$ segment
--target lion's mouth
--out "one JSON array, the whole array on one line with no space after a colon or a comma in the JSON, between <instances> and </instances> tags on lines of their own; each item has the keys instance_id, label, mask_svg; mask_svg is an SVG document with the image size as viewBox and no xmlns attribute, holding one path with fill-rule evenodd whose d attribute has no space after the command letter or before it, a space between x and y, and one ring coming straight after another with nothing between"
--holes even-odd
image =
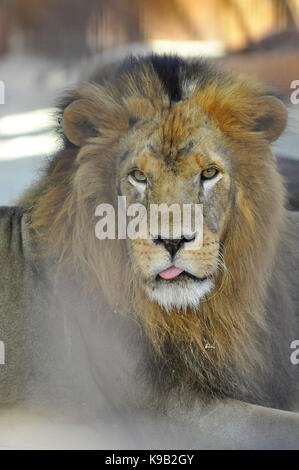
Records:
<instances>
[{"instance_id":1,"label":"lion's mouth","mask_svg":"<svg viewBox=\"0 0 299 470\"><path fill-rule=\"evenodd\" d=\"M206 277L200 278L195 276L180 268L173 266L171 266L165 270L160 272L157 276L156 280L162 280L170 282L171 281L178 279L187 278L199 281L204 281L208 278Z\"/></svg>"},{"instance_id":2,"label":"lion's mouth","mask_svg":"<svg viewBox=\"0 0 299 470\"><path fill-rule=\"evenodd\" d=\"M159 273L158 276L165 280L172 280L176 278L182 274L184 272L183 269L173 266L172 266Z\"/></svg>"}]
</instances>

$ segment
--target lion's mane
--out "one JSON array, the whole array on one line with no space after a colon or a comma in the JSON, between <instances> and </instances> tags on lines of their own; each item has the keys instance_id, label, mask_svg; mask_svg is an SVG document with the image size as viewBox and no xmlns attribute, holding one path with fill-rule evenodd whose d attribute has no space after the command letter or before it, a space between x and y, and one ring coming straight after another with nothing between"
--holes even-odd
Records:
<instances>
[{"instance_id":1,"label":"lion's mane","mask_svg":"<svg viewBox=\"0 0 299 470\"><path fill-rule=\"evenodd\" d=\"M41 255L57 259L58 273L65 273L81 280L87 295L98 296L100 303L103 296L111 307L111 313L118 312L139 325L144 354L141 362L147 377L162 396L176 389L190 396L191 391L206 396L227 396L273 406L285 407L285 387L289 380L286 365L290 331L294 331L293 316L283 252L288 243L288 227L284 188L273 157L269 149L269 136L285 125L285 114L279 109L269 109L264 97L272 93L262 85L214 70L204 62L189 63L177 60L176 68L172 66L172 96L176 94L179 82L199 83L198 91L193 98L206 112L223 134L237 160L232 162L236 176L237 195L222 244L222 254L227 269L219 275L216 293L202 302L198 312L166 313L157 304L151 303L139 287L128 258L126 244L124 240L100 241L95 238L95 207L102 202L115 203L117 194L116 178L123 137L143 114L143 119L151 119L150 110L139 98L144 96L156 108L166 98L165 83L168 79L163 75L161 58L130 60L115 70L111 76L96 75L92 82L80 86L60 104L59 129L62 135L62 148L49 164L40 183L24 200L32 209L32 227L39 246ZM79 100L86 119L80 125L82 130L90 132L82 145L73 145L64 134L61 124L62 119L75 120L77 115L66 116L65 112L71 104Z\"/></svg>"}]
</instances>

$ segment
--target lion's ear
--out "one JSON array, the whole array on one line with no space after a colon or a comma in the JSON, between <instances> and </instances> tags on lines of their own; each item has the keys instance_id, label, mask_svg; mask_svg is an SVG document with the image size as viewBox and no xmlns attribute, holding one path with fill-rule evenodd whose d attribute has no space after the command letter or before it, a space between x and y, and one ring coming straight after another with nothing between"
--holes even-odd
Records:
<instances>
[{"instance_id":1,"label":"lion's ear","mask_svg":"<svg viewBox=\"0 0 299 470\"><path fill-rule=\"evenodd\" d=\"M253 130L257 132L261 132L268 141L272 142L279 138L286 126L287 122L287 111L285 105L279 99L274 96L267 95L263 97L258 101L254 122Z\"/></svg>"},{"instance_id":2,"label":"lion's ear","mask_svg":"<svg viewBox=\"0 0 299 470\"><path fill-rule=\"evenodd\" d=\"M84 99L77 99L67 106L63 114L62 124L64 133L68 140L76 146L81 147L88 137L93 137L100 134L99 127L99 122L97 122L97 113L91 103Z\"/></svg>"}]
</instances>

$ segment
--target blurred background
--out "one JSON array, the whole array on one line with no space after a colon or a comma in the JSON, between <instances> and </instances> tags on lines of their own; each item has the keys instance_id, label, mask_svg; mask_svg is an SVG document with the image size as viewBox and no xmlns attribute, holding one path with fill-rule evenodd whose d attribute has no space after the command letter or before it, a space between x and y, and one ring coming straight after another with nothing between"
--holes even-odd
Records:
<instances>
[{"instance_id":1,"label":"blurred background","mask_svg":"<svg viewBox=\"0 0 299 470\"><path fill-rule=\"evenodd\" d=\"M289 108L289 124L286 134L274 145L281 171L286 176L290 195L289 207L299 209L299 104L291 104L292 82L299 79L299 0L83 0L0 0L0 205L13 203L24 189L36 178L46 159L56 151L58 145L53 129L55 124L52 113L56 98L79 81L87 78L97 64L108 64L128 53L165 52L175 52L189 57L196 56L209 57L229 70L234 69L247 75L251 75L270 82L280 89Z\"/></svg>"}]
</instances>

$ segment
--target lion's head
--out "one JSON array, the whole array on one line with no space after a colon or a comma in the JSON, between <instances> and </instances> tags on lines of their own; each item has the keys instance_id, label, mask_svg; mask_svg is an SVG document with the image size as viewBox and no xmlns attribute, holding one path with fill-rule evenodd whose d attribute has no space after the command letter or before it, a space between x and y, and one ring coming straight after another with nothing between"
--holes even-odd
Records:
<instances>
[{"instance_id":1,"label":"lion's head","mask_svg":"<svg viewBox=\"0 0 299 470\"><path fill-rule=\"evenodd\" d=\"M234 387L231 371L232 364L238 362L238 373L263 367L256 332L265 331L264 303L284 218L284 191L270 148L271 142L278 138L286 124L286 112L282 103L263 85L226 73L220 73L201 61L188 62L174 57L152 57L127 60L111 77L96 77L94 81L81 86L65 100L61 108L64 147L49 166L46 179L34 203L33 226L37 234L47 242L57 256L88 277L87 285L104 292L111 306L134 313L145 326L147 334L157 350L171 351L170 343L181 352L182 376L192 369L192 374L202 378L207 373L214 388ZM150 204L203 204L203 246L188 249L195 235L183 227L181 238L163 237L159 231L153 234L147 225L147 238L98 241L95 236L95 208L102 202L116 206L119 195L127 197L127 204L142 203L149 213ZM203 372L203 363L214 371ZM226 385L220 381L226 369ZM199 360L195 350L202 356L202 365ZM207 344L214 345L210 352Z\"/></svg>"}]
</instances>

